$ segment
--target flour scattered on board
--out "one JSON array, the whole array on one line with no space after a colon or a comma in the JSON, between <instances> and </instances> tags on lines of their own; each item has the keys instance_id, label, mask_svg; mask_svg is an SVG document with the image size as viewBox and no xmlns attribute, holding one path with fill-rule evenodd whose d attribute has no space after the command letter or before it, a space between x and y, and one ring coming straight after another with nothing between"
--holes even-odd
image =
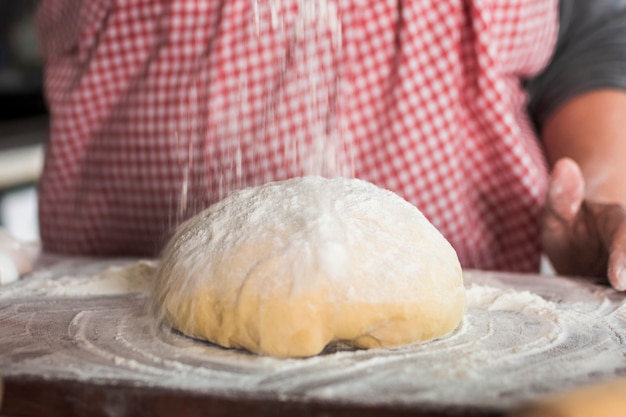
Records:
<instances>
[{"instance_id":1,"label":"flour scattered on board","mask_svg":"<svg viewBox=\"0 0 626 417\"><path fill-rule=\"evenodd\" d=\"M117 260L113 261L84 258L66 259L61 260L54 257L48 257L43 260L44 264L52 264L44 268L40 267L33 273L13 285L0 286L0 300L7 297L31 295L44 296L91 296L114 295L147 292L156 267L156 261L148 260Z\"/></svg>"},{"instance_id":2,"label":"flour scattered on board","mask_svg":"<svg viewBox=\"0 0 626 417\"><path fill-rule=\"evenodd\" d=\"M289 400L313 400L385 404L503 408L556 391L605 380L626 373L623 342L626 338L626 309L623 296L606 287L579 280L527 275L466 271L468 309L461 327L448 337L413 346L386 350L336 351L305 359L278 359L254 355L193 340L167 328L158 327L146 306L146 291L154 262L66 260L54 263L30 277L0 288L0 365L4 375L33 375L76 379L131 380L138 384L216 394L224 393L242 398L269 395Z\"/></svg>"}]
</instances>

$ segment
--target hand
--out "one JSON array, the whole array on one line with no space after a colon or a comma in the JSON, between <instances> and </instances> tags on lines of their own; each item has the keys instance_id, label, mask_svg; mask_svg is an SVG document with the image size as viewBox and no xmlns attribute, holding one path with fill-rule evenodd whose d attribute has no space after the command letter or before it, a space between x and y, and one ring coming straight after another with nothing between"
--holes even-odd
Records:
<instances>
[{"instance_id":1,"label":"hand","mask_svg":"<svg viewBox=\"0 0 626 417\"><path fill-rule=\"evenodd\" d=\"M579 166L570 158L561 158L554 166L550 182L547 200L542 219L542 243L546 254L559 274L586 276L607 276L609 281L615 289L622 291L626 290L626 206L622 205L585 200L585 182Z\"/></svg>"},{"instance_id":2,"label":"hand","mask_svg":"<svg viewBox=\"0 0 626 417\"><path fill-rule=\"evenodd\" d=\"M7 284L16 280L21 276L32 271L34 261L38 254L39 250L39 245L35 243L26 243L17 241L4 230L0 230L0 285Z\"/></svg>"}]
</instances>

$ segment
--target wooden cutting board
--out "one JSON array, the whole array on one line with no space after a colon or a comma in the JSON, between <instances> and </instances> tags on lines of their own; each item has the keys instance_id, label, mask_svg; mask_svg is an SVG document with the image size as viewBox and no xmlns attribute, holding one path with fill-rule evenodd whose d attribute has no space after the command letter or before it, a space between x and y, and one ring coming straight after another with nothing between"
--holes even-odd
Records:
<instances>
[{"instance_id":1,"label":"wooden cutting board","mask_svg":"<svg viewBox=\"0 0 626 417\"><path fill-rule=\"evenodd\" d=\"M117 260L55 259L43 263L31 278L0 290L0 373L4 380L4 397L0 414L31 416L110 415L249 415L253 416L334 415L498 416L544 395L610 379L626 372L626 312L622 296L606 286L585 281L558 277L466 271L468 309L462 326L450 336L420 345L390 350L349 351L331 350L317 357L302 359L278 359L258 356L194 340L156 323L147 306L148 296L143 285L131 285L120 290L114 287L133 278L117 266L130 262ZM88 291L77 291L88 283L97 283Z\"/></svg>"}]
</instances>

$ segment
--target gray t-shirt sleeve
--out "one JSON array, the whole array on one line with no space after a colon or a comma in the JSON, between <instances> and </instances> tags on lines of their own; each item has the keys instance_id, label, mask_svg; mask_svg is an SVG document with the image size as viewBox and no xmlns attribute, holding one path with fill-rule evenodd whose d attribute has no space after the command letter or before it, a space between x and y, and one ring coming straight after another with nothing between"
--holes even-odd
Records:
<instances>
[{"instance_id":1,"label":"gray t-shirt sleeve","mask_svg":"<svg viewBox=\"0 0 626 417\"><path fill-rule=\"evenodd\" d=\"M539 132L552 112L567 100L579 94L598 88L616 88L626 90L626 0L560 0L559 32L556 49L550 63L544 71L534 78L527 80L525 84L530 96L528 110Z\"/></svg>"}]
</instances>

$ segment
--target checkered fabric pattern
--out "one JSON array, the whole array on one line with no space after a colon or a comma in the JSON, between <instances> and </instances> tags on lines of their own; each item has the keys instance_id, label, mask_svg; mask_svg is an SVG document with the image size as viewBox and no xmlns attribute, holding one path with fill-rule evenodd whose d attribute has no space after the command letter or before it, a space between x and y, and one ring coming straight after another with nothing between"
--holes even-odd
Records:
<instances>
[{"instance_id":1,"label":"checkered fabric pattern","mask_svg":"<svg viewBox=\"0 0 626 417\"><path fill-rule=\"evenodd\" d=\"M43 0L36 17L46 66L46 88L51 114L51 133L40 190L40 225L45 251L105 255L156 255L177 224L237 188L304 174L354 175L396 192L418 207L452 243L465 267L529 271L539 268L539 217L548 177L541 147L525 112L526 97L519 80L542 71L555 47L558 23L558 2L554 0Z\"/></svg>"}]
</instances>

